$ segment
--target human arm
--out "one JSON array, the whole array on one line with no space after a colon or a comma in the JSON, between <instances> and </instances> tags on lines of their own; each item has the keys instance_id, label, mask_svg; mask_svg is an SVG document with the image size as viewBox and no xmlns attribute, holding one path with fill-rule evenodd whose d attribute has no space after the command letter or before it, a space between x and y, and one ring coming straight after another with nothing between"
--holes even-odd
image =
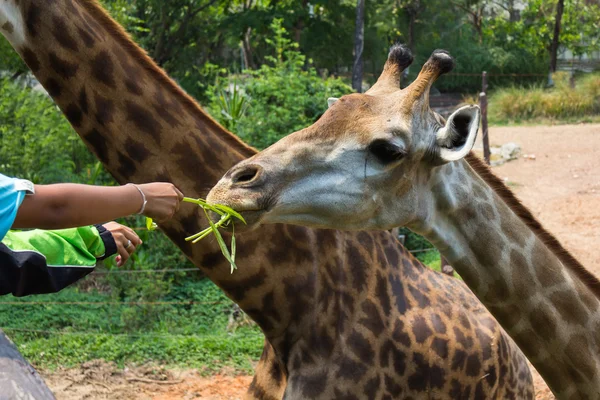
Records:
<instances>
[{"instance_id":1,"label":"human arm","mask_svg":"<svg viewBox=\"0 0 600 400\"><path fill-rule=\"evenodd\" d=\"M35 194L26 196L18 210L12 228L30 228L57 229L89 225L108 221L139 212L143 205L143 192L147 201L143 214L160 222L171 218L178 208L183 195L176 187L169 183L151 183L147 184L110 187L70 184L35 185Z\"/></svg>"}]
</instances>

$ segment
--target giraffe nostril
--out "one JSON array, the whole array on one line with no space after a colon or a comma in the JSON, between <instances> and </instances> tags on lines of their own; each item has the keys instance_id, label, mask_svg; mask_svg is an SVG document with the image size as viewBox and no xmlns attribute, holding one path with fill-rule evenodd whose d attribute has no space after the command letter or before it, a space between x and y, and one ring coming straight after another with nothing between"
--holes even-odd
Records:
<instances>
[{"instance_id":1,"label":"giraffe nostril","mask_svg":"<svg viewBox=\"0 0 600 400\"><path fill-rule=\"evenodd\" d=\"M261 167L257 165L248 165L234 172L231 179L233 184L244 184L252 182L257 180L260 175L262 171Z\"/></svg>"}]
</instances>

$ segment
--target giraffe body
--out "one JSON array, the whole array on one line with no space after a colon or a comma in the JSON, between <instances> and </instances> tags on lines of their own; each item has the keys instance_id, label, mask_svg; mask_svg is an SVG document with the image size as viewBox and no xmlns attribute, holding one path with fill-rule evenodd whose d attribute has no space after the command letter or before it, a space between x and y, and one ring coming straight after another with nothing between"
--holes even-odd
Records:
<instances>
[{"instance_id":1,"label":"giraffe body","mask_svg":"<svg viewBox=\"0 0 600 400\"><path fill-rule=\"evenodd\" d=\"M195 207L182 207L173 220L160 227L202 271L259 324L266 337L265 347L247 396L255 399L356 398L533 399L531 378L525 358L502 329L462 283L426 269L388 233L347 233L282 225L269 226L238 240L238 270L232 275L215 242L194 246L183 239L207 224ZM214 122L129 39L93 0L0 0L0 30L11 42L85 142L119 182L171 181L189 196L200 196L231 166L256 152Z\"/></svg>"},{"instance_id":2,"label":"giraffe body","mask_svg":"<svg viewBox=\"0 0 600 400\"><path fill-rule=\"evenodd\" d=\"M559 399L600 398L600 281L576 261L541 225L490 170L470 152L479 126L479 109L475 106L462 107L445 120L429 108L428 94L433 81L453 68L453 60L446 51L435 51L415 81L404 90L399 89L400 74L413 59L407 49L395 45L377 83L365 94L354 94L342 97L314 125L286 137L269 148L232 168L211 191L207 199L229 205L241 212L250 208L250 220L254 228L263 223L285 223L343 229L388 229L395 226L406 226L428 238L442 253L525 353Z\"/></svg>"}]
</instances>

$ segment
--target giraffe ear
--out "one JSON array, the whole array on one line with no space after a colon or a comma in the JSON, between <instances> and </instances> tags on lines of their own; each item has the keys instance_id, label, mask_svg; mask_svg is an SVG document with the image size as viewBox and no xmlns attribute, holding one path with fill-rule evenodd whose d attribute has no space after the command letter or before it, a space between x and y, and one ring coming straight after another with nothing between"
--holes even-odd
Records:
<instances>
[{"instance_id":1,"label":"giraffe ear","mask_svg":"<svg viewBox=\"0 0 600 400\"><path fill-rule=\"evenodd\" d=\"M332 97L331 97L327 99L328 107L329 109L337 100L338 102L338 98Z\"/></svg>"},{"instance_id":2,"label":"giraffe ear","mask_svg":"<svg viewBox=\"0 0 600 400\"><path fill-rule=\"evenodd\" d=\"M471 150L474 144L479 127L480 117L480 110L478 106L474 105L471 105L462 107L453 113L448 119L445 126L436 133L436 141L438 160L440 164L453 161L458 160L466 156Z\"/></svg>"}]
</instances>

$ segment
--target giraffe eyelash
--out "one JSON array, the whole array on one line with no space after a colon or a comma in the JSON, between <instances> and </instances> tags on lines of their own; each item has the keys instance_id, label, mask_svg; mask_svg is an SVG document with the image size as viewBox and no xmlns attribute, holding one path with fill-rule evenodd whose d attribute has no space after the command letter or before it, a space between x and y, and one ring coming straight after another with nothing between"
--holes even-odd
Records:
<instances>
[{"instance_id":1,"label":"giraffe eyelash","mask_svg":"<svg viewBox=\"0 0 600 400\"><path fill-rule=\"evenodd\" d=\"M373 141L368 147L368 152L376 157L380 162L384 164L389 164L401 160L406 154L406 150L386 140L382 139L378 139Z\"/></svg>"}]
</instances>

